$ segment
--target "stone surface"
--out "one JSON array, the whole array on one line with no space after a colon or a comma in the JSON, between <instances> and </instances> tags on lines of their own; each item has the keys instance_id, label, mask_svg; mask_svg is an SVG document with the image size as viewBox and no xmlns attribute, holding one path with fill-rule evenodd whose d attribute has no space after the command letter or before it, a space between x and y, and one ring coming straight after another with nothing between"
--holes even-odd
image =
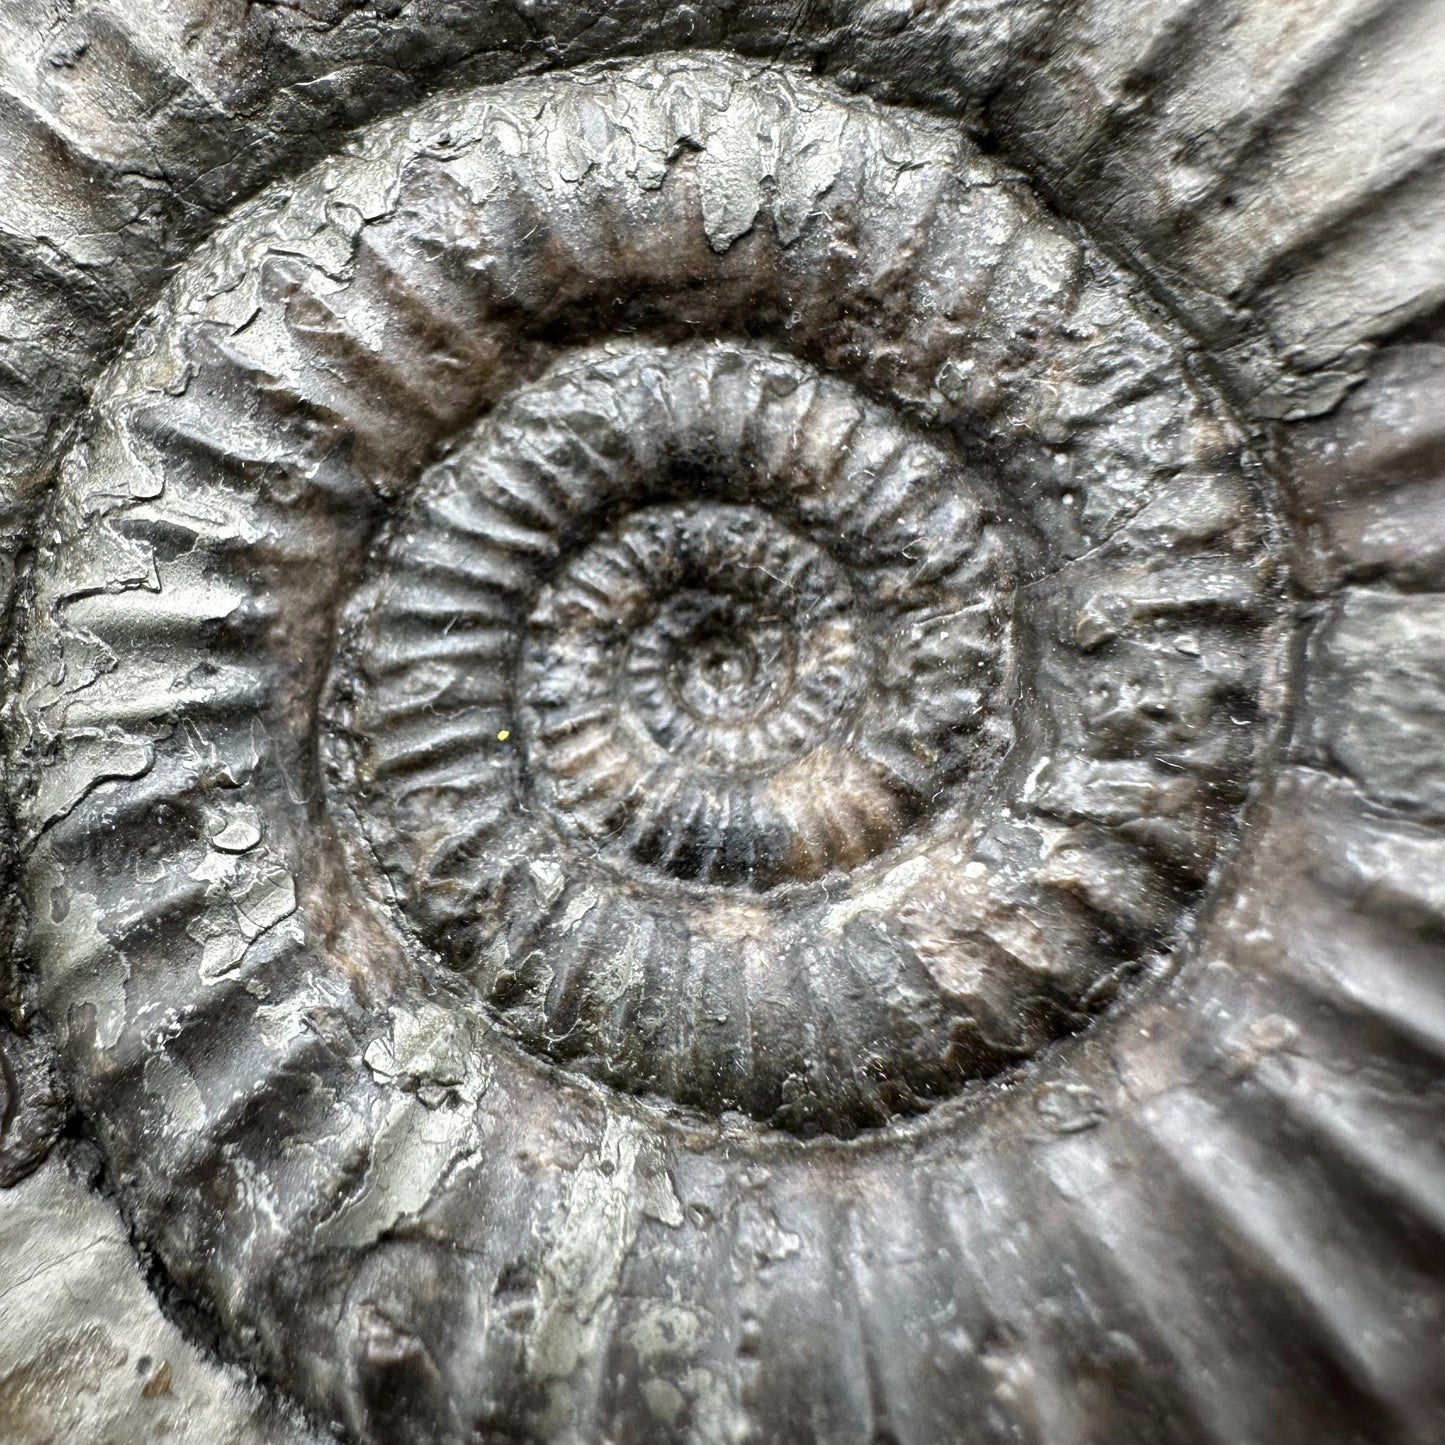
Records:
<instances>
[{"instance_id":1,"label":"stone surface","mask_svg":"<svg viewBox=\"0 0 1445 1445\"><path fill-rule=\"evenodd\" d=\"M1434 1445L1445 1433L1441 1153L1439 417L1444 29L1434 0L835 0L795 3L252 6L0 3L0 441L11 619L8 797L16 804L0 1104L0 1437L303 1441L289 1398L355 1441L651 1441ZM810 386L877 417L829 442L857 473L814 467L825 412L787 413ZM590 696L605 724L578 740L567 708ZM759 560L793 579L748 592L737 579Z\"/></svg>"},{"instance_id":2,"label":"stone surface","mask_svg":"<svg viewBox=\"0 0 1445 1445\"><path fill-rule=\"evenodd\" d=\"M16 1445L126 1445L140 1441L212 1442L216 1445L319 1445L320 1439L237 1370L220 1364L162 1315L137 1260L133 1244L112 1203L92 1192L92 1183L56 1159L5 1193L0 1225L0 1436Z\"/></svg>"}]
</instances>

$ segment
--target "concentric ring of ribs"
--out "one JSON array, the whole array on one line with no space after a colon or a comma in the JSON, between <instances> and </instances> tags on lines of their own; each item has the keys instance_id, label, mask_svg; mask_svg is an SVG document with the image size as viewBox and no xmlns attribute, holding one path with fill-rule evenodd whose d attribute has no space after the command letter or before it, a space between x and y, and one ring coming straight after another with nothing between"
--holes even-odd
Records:
<instances>
[{"instance_id":1,"label":"concentric ring of ribs","mask_svg":"<svg viewBox=\"0 0 1445 1445\"><path fill-rule=\"evenodd\" d=\"M499 755L494 740L515 731L520 703L533 776L564 825L674 876L763 888L849 866L895 840L908 822L939 799L979 749L982 712L1008 668L1010 563L1000 529L980 522L988 491L952 454L841 383L758 347L712 344L623 350L564 367L491 415L476 440L437 470L388 551L358 657L364 688L350 725L364 743L365 785L427 796L399 826L411 836L434 834L458 790L507 796L513 812L526 807L509 748ZM705 586L775 611L796 651L767 706L738 724L698 721L658 675L666 643L652 625L661 600L687 586ZM749 501L646 509L586 541L603 522L671 489Z\"/></svg>"},{"instance_id":2,"label":"concentric ring of ribs","mask_svg":"<svg viewBox=\"0 0 1445 1445\"><path fill-rule=\"evenodd\" d=\"M930 761L914 796L937 804L951 776L942 749L967 759L981 673L1009 658L1010 545L1003 540L991 488L950 454L841 382L756 345L618 346L564 362L490 414L474 439L423 479L356 610L346 726L360 745L353 794L364 798L376 852L423 933L472 978L506 1025L531 1047L589 1069L610 1082L716 1108L718 1100L778 1123L846 1129L1025 1053L1101 999L1147 937L1162 941L1182 905L1158 865L1202 866L1228 803L1179 772L1241 730L1221 708L1219 658L1154 634L1168 612L1160 557L1207 576L1228 634L1232 607L1248 615L1259 580L1226 556L1248 533L1227 541L1224 557L1188 554L1237 528L1241 497L1226 487L1165 490L1096 557L1028 584L1040 597L1056 593L1073 625L1069 646L1035 634L1026 649L1073 729L1024 740L1005 793L971 791L886 872L835 881L820 898L788 893L771 907L626 888L597 864L634 756L617 757L618 654L663 577L673 586L707 552L707 570L768 555L763 519L789 515L829 543L882 611L879 672L852 736L858 757L888 758L880 739ZM737 797L691 779L670 791L653 776L616 841L625 852L685 878L772 877L753 830L734 875L711 803ZM598 810L580 848L532 809L514 734L519 649L523 711L585 718L578 751L596 768ZM784 876L807 881L853 846L852 864L896 834L896 817L871 810L877 775L847 772L848 749L834 748L804 786L823 842ZM846 1028L839 1091L798 1108L785 1092L818 1028ZM1080 670L1111 647L1123 650L1126 693L1087 698ZM522 648L529 626L550 636L572 613L583 644ZM643 510L662 485L703 493L708 501ZM557 741L535 718L529 732L535 769ZM1129 754L1142 746L1159 756L1167 792ZM1245 754L1223 752L1207 761L1228 783ZM1224 669L1229 682L1246 681L1248 646ZM1178 604L1199 623L1197 589ZM1044 631L1065 618L1040 602ZM1142 582L1138 616L1124 599Z\"/></svg>"},{"instance_id":3,"label":"concentric ring of ribs","mask_svg":"<svg viewBox=\"0 0 1445 1445\"><path fill-rule=\"evenodd\" d=\"M584 551L543 598L532 623L523 691L534 763L553 808L594 838L611 842L626 828L628 853L682 877L762 883L799 873L788 864L805 856L817 873L844 860L856 834L888 826L886 794L838 837L821 811L786 806L819 745L848 720L842 710L862 686L845 584L822 582L823 559L755 513L713 508L643 512ZM711 649L746 674L746 685L708 684L705 655ZM619 707L619 682L625 668L629 706ZM770 760L787 760L780 772L760 773ZM771 678L755 678L762 665L771 669Z\"/></svg>"},{"instance_id":4,"label":"concentric ring of ribs","mask_svg":"<svg viewBox=\"0 0 1445 1445\"><path fill-rule=\"evenodd\" d=\"M625 978L615 1010L587 1013L560 954L544 988L523 901L513 966L499 949L472 958L483 991L522 1000L519 1032L544 1040L554 1007L584 1018L563 1044L602 1076L791 1126L854 1128L919 1104L1054 1032L1047 1008L1093 1007L1123 963L1172 936L1180 904L1169 879L1205 877L1234 802L1211 779L1248 774L1247 726L1220 743L1218 718L1258 686L1248 626L1261 584L1236 478L1239 451L1128 284L948 125L842 97L819 81L703 55L537 79L429 102L239 214L183 270L125 358L98 385L85 443L65 468L26 639L26 874L42 1005L65 1035L69 1080L128 1196L137 1230L250 1354L329 1417L365 1413L330 1334L295 1322L341 1317L359 1269L389 1279L374 1200L444 1203L463 1153L470 1188L515 1201L501 1170L566 1127L565 1153L603 1135L618 1106L563 1088L496 1043L466 1008L428 1016L437 1087L506 1098L505 1109L466 1108L408 1133L417 1102L382 1049L424 969L349 859L326 805L314 731L338 614L388 506L448 439L570 345L643 328L666 342L697 334L762 336L897 407L994 450L1049 550L1059 693L1042 686L1040 730L1068 766L1030 774L1033 791L999 827L1022 834L1001 882L979 858L922 857L870 902L848 899L817 937L823 968L769 973L771 938L748 914L696 939L676 917L642 917L625 967L655 973L641 1014ZM1132 648L1129 681L1080 705L1067 655ZM523 1258L542 1191L511 1221L489 1219L488 1259ZM435 1256L439 1289L489 1289L469 1253ZM543 853L525 882L539 909L572 884ZM465 1360L438 1366L436 1418L448 1417L469 1370ZM874 1003L903 955L918 960L881 1030ZM1148 628L1186 611L1189 647L1156 647ZM328 1266L272 1270L315 1240ZM1052 892L1047 925L1029 912L1040 888ZM752 976L767 986L715 1007Z\"/></svg>"}]
</instances>

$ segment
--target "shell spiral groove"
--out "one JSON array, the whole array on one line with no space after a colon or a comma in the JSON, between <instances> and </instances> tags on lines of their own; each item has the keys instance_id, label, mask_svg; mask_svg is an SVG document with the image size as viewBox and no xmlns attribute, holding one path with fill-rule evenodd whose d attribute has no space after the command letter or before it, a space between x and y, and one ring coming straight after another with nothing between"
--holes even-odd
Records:
<instances>
[{"instance_id":1,"label":"shell spiral groove","mask_svg":"<svg viewBox=\"0 0 1445 1445\"><path fill-rule=\"evenodd\" d=\"M499 1183L520 1158L600 1154L634 1191L627 1230L687 1220L660 1180L718 1168L731 1148L793 1165L800 1135L889 1136L899 1116L988 1106L984 1080L1084 1026L1135 975L1165 973L1231 840L1261 746L1272 581L1258 495L1238 435L1135 286L948 124L850 97L792 72L705 55L607 66L443 97L367 131L351 151L246 207L197 253L97 392L88 436L69 461L26 639L29 880L45 1009L67 1030L67 1067L147 1240L216 1316L229 1344L365 1439L468 1440L500 1419L554 1420L575 1404L577 1343L554 1321L537 1325L560 1364L521 1366L500 1299L535 1271L528 1242L557 1199L519 1200ZM351 1303L363 1321L343 1364L306 1327ZM552 1394L518 1396L529 1370Z\"/></svg>"}]
</instances>

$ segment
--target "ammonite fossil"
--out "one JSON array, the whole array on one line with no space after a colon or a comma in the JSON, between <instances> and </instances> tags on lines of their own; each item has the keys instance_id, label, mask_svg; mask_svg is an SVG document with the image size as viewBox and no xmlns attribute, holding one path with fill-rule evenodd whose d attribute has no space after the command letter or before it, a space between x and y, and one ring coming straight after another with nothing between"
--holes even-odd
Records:
<instances>
[{"instance_id":1,"label":"ammonite fossil","mask_svg":"<svg viewBox=\"0 0 1445 1445\"><path fill-rule=\"evenodd\" d=\"M92 323L93 359L55 362L29 383L56 415L13 439L20 537L8 778L23 929L11 999L37 1081L49 1049L76 1143L121 1208L167 1305L204 1346L355 1442L1419 1442L1445 1433L1437 860L1441 721L1430 385L1441 376L1433 164L1396 157L1389 185L1321 191L1313 230L1270 199L1314 174L1304 135L1326 128L1329 66L1441 43L1420 6L1367 6L1272 42L1296 60L1275 76L1261 16L1233 19L1275 108L1208 127L1225 41L1199 6L1135 5L1139 53L1100 37L1111 7L851 5L779 18L769 7L530 7L504 46L497 15L393 14L375 35L386 80L344 79L312 128L277 119L353 46L343 21L234 108L270 147L263 161L181 106L163 150L191 177ZM92 22L49 66L81 76L119 33ZM34 1167L54 1102L32 1109L14 1175ZM1340 271L1366 245L1377 253L1353 292Z\"/></svg>"}]
</instances>

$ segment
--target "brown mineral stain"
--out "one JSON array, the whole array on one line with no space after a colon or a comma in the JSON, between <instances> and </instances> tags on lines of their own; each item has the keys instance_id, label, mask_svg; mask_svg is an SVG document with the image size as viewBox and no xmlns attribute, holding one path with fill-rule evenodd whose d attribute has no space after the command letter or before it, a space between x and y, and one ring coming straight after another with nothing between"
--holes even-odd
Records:
<instances>
[{"instance_id":1,"label":"brown mineral stain","mask_svg":"<svg viewBox=\"0 0 1445 1445\"><path fill-rule=\"evenodd\" d=\"M901 833L906 820L901 800L863 759L850 748L824 745L775 775L767 790L768 801L793 825L790 864L794 878L813 879L832 869L855 866L884 847Z\"/></svg>"},{"instance_id":2,"label":"brown mineral stain","mask_svg":"<svg viewBox=\"0 0 1445 1445\"><path fill-rule=\"evenodd\" d=\"M82 1395L95 1395L103 1389L106 1374L126 1364L127 1352L101 1326L91 1325L65 1338L53 1339L31 1358L0 1377L0 1439L11 1445L71 1445L73 1412L66 1403Z\"/></svg>"},{"instance_id":3,"label":"brown mineral stain","mask_svg":"<svg viewBox=\"0 0 1445 1445\"><path fill-rule=\"evenodd\" d=\"M172 1371L168 1362L162 1361L151 1374L142 1388L141 1393L144 1398L151 1399L170 1393L172 1382Z\"/></svg>"}]
</instances>

